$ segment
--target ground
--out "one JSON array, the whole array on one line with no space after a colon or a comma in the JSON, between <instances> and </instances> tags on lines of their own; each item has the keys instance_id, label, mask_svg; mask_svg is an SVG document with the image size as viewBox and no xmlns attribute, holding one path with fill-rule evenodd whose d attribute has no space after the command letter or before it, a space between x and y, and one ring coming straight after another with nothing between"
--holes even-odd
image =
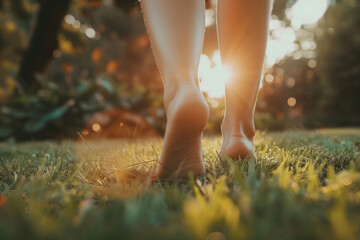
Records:
<instances>
[{"instance_id":1,"label":"ground","mask_svg":"<svg viewBox=\"0 0 360 240\"><path fill-rule=\"evenodd\" d=\"M218 137L206 137L203 141L203 151L208 176L196 179L173 181L153 181L150 177L159 156L162 144L162 139L109 141L49 142L38 142L18 144L11 142L1 143L0 151L0 239L116 239L231 239L357 239L360 235L360 129L325 130L275 133L257 132L255 142L257 160L219 162L217 151L222 140Z\"/></svg>"}]
</instances>

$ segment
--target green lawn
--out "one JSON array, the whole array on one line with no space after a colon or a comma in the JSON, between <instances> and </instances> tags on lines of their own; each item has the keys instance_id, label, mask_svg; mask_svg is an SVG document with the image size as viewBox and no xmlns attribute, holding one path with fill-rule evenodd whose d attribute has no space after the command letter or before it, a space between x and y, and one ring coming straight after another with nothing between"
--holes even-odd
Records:
<instances>
[{"instance_id":1,"label":"green lawn","mask_svg":"<svg viewBox=\"0 0 360 240\"><path fill-rule=\"evenodd\" d=\"M207 169L207 177L171 182L167 181L151 183L150 175L160 154L162 139L119 141L39 142L19 144L9 142L0 144L0 239L194 239L233 239L359 239L360 233L360 129L329 130L276 133L257 132L256 142L257 160L220 163L216 153L222 140L217 137L206 137L203 142L203 151Z\"/></svg>"}]
</instances>

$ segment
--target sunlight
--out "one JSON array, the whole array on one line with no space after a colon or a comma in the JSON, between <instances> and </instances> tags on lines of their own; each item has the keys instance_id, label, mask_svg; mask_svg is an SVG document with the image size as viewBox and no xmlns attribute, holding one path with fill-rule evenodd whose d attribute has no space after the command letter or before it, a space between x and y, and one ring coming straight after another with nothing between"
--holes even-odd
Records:
<instances>
[{"instance_id":1,"label":"sunlight","mask_svg":"<svg viewBox=\"0 0 360 240\"><path fill-rule=\"evenodd\" d=\"M202 91L207 93L210 97L215 98L222 98L225 94L225 82L229 79L231 75L230 71L222 66L221 62L220 53L219 51L215 51L211 59L207 55L203 54L201 56L198 75L200 80L200 87Z\"/></svg>"},{"instance_id":2,"label":"sunlight","mask_svg":"<svg viewBox=\"0 0 360 240\"><path fill-rule=\"evenodd\" d=\"M316 23L325 13L329 4L329 0L319 0L315 1L311 0L298 0L287 12L286 16L291 22L291 27L286 27L284 22L280 20L275 16L272 16L269 27L271 33L268 40L265 63L265 68L270 68L287 56L291 56L296 60L304 57L311 58L311 55L307 56L302 50L308 53L316 49L316 45L314 41L306 40L296 43L297 36L302 25L310 25ZM199 70L200 87L202 91L207 93L211 98L220 98L224 96L225 92L225 82L230 76L230 71L227 70L222 66L219 51L215 51L213 56L201 55ZM214 24L215 20L215 12L209 10L206 15L206 26L208 27ZM313 68L317 65L313 61L309 63L309 67ZM268 75L267 81L272 81Z\"/></svg>"},{"instance_id":3,"label":"sunlight","mask_svg":"<svg viewBox=\"0 0 360 240\"><path fill-rule=\"evenodd\" d=\"M273 30L271 35L269 36L265 63L266 67L270 68L276 63L282 59L287 55L292 54L298 47L296 43L295 44L296 39L296 35L293 29L288 27L288 28L283 27L279 26ZM276 19L271 19L270 26L277 24L278 20Z\"/></svg>"},{"instance_id":4,"label":"sunlight","mask_svg":"<svg viewBox=\"0 0 360 240\"><path fill-rule=\"evenodd\" d=\"M288 56L292 56L296 61L302 57L311 58L313 57L312 51L316 49L316 43L312 40L303 40L300 44L296 43L297 36L303 34L300 29L302 25L307 25L308 28L313 26L310 24L315 24L325 13L329 5L329 0L298 0L291 8L287 10L286 16L291 22L291 27L285 27L284 22L279 20L276 16L272 16L269 27L271 33L269 36L266 54L265 67L270 68L281 60ZM302 50L306 51L303 55ZM314 66L314 62L310 65Z\"/></svg>"},{"instance_id":5,"label":"sunlight","mask_svg":"<svg viewBox=\"0 0 360 240\"><path fill-rule=\"evenodd\" d=\"M205 13L205 23L206 27L209 27L215 24L216 20L215 21L216 16L216 12L215 9L207 9Z\"/></svg>"},{"instance_id":6,"label":"sunlight","mask_svg":"<svg viewBox=\"0 0 360 240\"><path fill-rule=\"evenodd\" d=\"M308 25L316 23L324 14L326 11L329 5L329 0L298 0L294 5L287 13L287 18L292 21L291 22L292 26L294 29L298 29L303 25Z\"/></svg>"}]
</instances>

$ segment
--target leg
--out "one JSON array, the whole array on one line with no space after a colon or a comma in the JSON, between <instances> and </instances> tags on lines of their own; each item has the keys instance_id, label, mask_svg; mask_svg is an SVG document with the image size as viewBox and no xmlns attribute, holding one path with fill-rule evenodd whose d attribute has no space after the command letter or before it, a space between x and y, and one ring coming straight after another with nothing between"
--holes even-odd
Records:
<instances>
[{"instance_id":1,"label":"leg","mask_svg":"<svg viewBox=\"0 0 360 240\"><path fill-rule=\"evenodd\" d=\"M268 26L271 9L271 0L219 0L218 7L218 31L219 43L223 65L232 72L232 77L226 83L226 109L221 128L223 136L223 140L220 152L220 156L227 156L232 158L245 157L253 154L253 137L255 133L254 120L254 111L264 59L268 33Z\"/></svg>"},{"instance_id":2,"label":"leg","mask_svg":"<svg viewBox=\"0 0 360 240\"><path fill-rule=\"evenodd\" d=\"M196 175L201 175L205 172L201 154L201 137L209 116L209 108L203 96L198 87L197 72L203 43L205 23L205 11L204 2L200 0L142 0L141 2L143 13L154 55L164 82L164 103L167 116L167 123L162 153L160 159L160 163L157 168L156 175L161 178L187 177L188 173L192 172Z\"/></svg>"}]
</instances>

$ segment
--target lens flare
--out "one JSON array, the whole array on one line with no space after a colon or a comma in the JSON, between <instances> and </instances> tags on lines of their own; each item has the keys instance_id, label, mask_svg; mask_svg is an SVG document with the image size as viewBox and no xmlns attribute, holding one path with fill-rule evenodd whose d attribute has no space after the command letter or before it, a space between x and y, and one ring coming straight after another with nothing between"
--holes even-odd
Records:
<instances>
[{"instance_id":1,"label":"lens flare","mask_svg":"<svg viewBox=\"0 0 360 240\"><path fill-rule=\"evenodd\" d=\"M219 51L215 51L211 59L207 55L203 54L201 56L198 75L200 80L200 89L208 94L212 98L222 98L225 94L225 83L231 76L231 71L222 65Z\"/></svg>"}]
</instances>

